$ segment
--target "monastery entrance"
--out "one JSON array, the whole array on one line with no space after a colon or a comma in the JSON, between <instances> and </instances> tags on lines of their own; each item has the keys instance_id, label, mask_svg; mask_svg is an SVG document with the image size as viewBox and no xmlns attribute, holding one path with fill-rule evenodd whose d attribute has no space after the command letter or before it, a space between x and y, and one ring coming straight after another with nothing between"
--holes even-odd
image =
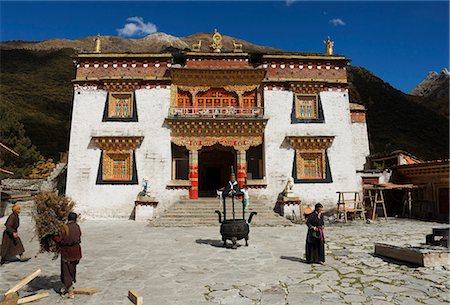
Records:
<instances>
[{"instance_id":1,"label":"monastery entrance","mask_svg":"<svg viewBox=\"0 0 450 305\"><path fill-rule=\"evenodd\" d=\"M201 149L198 154L199 161L198 162L198 171L199 176L198 180L199 184L199 197L217 197L216 190L224 187L229 179L231 172L231 166L233 166L236 172L236 151L231 147L226 147L219 144L216 144L212 146L206 146Z\"/></svg>"}]
</instances>

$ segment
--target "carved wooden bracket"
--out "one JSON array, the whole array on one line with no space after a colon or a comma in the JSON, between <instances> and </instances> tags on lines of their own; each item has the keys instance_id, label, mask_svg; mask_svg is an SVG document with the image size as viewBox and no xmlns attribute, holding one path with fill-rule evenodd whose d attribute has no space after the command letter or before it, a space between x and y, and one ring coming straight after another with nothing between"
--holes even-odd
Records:
<instances>
[{"instance_id":1,"label":"carved wooden bracket","mask_svg":"<svg viewBox=\"0 0 450 305\"><path fill-rule=\"evenodd\" d=\"M262 144L263 138L262 136L257 136L243 137L239 136L233 137L190 137L174 136L176 137L171 137L171 141L175 144L179 146L185 146L189 150L200 150L204 146L211 146L218 143L224 146L230 147L231 146L235 149L239 151L244 151L248 150L252 146L257 146Z\"/></svg>"}]
</instances>

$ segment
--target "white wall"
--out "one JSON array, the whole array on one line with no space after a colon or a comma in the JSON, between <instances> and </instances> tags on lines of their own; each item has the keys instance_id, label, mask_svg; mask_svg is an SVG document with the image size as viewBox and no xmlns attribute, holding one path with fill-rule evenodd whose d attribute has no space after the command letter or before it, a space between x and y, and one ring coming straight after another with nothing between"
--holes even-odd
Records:
<instances>
[{"instance_id":1,"label":"white wall","mask_svg":"<svg viewBox=\"0 0 450 305\"><path fill-rule=\"evenodd\" d=\"M188 195L188 190L167 190L166 186L171 179L171 154L170 131L164 124L170 105L170 89L142 89L136 91L138 122L102 122L107 92L93 88L85 89L75 88L70 141L67 184L67 195L76 200L76 210L90 217L113 217L128 218L132 213L136 196L142 189L142 179L148 176L150 193L159 203L156 214L167 208L182 197ZM268 185L266 189L250 190L250 197L264 199L274 205L278 195L283 189L293 170L295 152L285 140L287 136L334 136L334 140L327 152L333 183L307 183L295 184L294 190L306 204L322 203L328 208L334 208L337 200L336 191L355 191L359 189L355 169L361 169L368 151L367 130L364 124L350 122L348 92L324 92L320 93L325 122L310 124L291 124L293 93L289 91L266 90L264 94L265 114L268 119L264 138L265 172ZM92 142L92 136L144 136L143 142L135 151L139 185L96 185L101 150Z\"/></svg>"},{"instance_id":2,"label":"white wall","mask_svg":"<svg viewBox=\"0 0 450 305\"><path fill-rule=\"evenodd\" d=\"M136 196L142 189L142 181L145 176L149 178L149 188L151 195L159 201L158 211L164 209L175 201L182 195L187 195L187 190L166 190L167 183L171 178L171 147L168 128L164 127L164 120L167 116L170 103L170 89L155 89L135 90L138 116L138 122L101 122L106 101L107 91L92 89L87 90L75 89L69 152L67 187L67 195L73 198L77 203L76 208L79 212L91 217L119 217L128 218L132 213ZM138 179L138 185L97 185L96 182L101 152L91 140L93 136L144 136L142 143L135 151Z\"/></svg>"},{"instance_id":3,"label":"white wall","mask_svg":"<svg viewBox=\"0 0 450 305\"><path fill-rule=\"evenodd\" d=\"M334 136L333 142L327 151L333 183L295 183L294 192L299 195L305 204L314 204L320 201L326 208L334 208L337 201L336 191L357 191L357 183L355 165L352 148L353 148L352 125L350 118L348 92L321 92L320 96L325 122L308 124L301 123L291 124L291 115L293 100L293 93L289 91L266 90L264 93L265 115L269 119L266 127L265 134L266 176L268 186L265 192L259 190L252 193L261 196L267 196L269 200L273 202L284 187L288 178L292 175L294 163L295 150L291 148L285 139L288 136Z\"/></svg>"},{"instance_id":4,"label":"white wall","mask_svg":"<svg viewBox=\"0 0 450 305\"><path fill-rule=\"evenodd\" d=\"M368 136L367 125L366 123L352 123L353 148L354 156L354 163L356 170L363 170L366 162L366 156L370 155L369 146Z\"/></svg>"}]
</instances>

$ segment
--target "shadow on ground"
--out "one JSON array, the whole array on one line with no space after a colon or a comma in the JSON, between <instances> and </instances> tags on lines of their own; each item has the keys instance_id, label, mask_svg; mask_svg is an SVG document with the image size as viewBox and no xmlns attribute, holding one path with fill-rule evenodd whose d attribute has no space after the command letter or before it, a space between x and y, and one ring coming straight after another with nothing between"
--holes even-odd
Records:
<instances>
[{"instance_id":1,"label":"shadow on ground","mask_svg":"<svg viewBox=\"0 0 450 305\"><path fill-rule=\"evenodd\" d=\"M304 259L299 257L285 256L280 256L280 259L290 260L291 261L303 263L308 264L309 262Z\"/></svg>"},{"instance_id":2,"label":"shadow on ground","mask_svg":"<svg viewBox=\"0 0 450 305\"><path fill-rule=\"evenodd\" d=\"M195 242L198 244L204 244L209 245L214 247L232 249L232 248L233 245L231 243L227 243L225 247L222 240L204 239L197 239ZM243 246L238 243L237 244L237 248Z\"/></svg>"},{"instance_id":3,"label":"shadow on ground","mask_svg":"<svg viewBox=\"0 0 450 305\"><path fill-rule=\"evenodd\" d=\"M63 286L58 275L54 275L50 276L39 276L37 277L29 283L26 287L26 291L29 292L35 292L39 290L45 290L52 289L56 292L59 293L61 289Z\"/></svg>"},{"instance_id":4,"label":"shadow on ground","mask_svg":"<svg viewBox=\"0 0 450 305\"><path fill-rule=\"evenodd\" d=\"M383 256L373 253L369 253L371 256L382 259L384 262L401 266L406 266L412 268L416 268L421 266L419 265L408 262L396 260L388 257Z\"/></svg>"}]
</instances>

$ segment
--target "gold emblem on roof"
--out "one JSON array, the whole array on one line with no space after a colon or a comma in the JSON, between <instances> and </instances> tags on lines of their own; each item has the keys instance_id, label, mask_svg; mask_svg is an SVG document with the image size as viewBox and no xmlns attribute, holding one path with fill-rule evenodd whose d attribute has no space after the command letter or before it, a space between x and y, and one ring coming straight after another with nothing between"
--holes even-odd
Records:
<instances>
[{"instance_id":1,"label":"gold emblem on roof","mask_svg":"<svg viewBox=\"0 0 450 305\"><path fill-rule=\"evenodd\" d=\"M93 52L97 53L101 53L101 44L100 35L99 33L95 39L94 38L95 46L95 51Z\"/></svg>"},{"instance_id":2,"label":"gold emblem on roof","mask_svg":"<svg viewBox=\"0 0 450 305\"><path fill-rule=\"evenodd\" d=\"M213 42L210 46L210 47L213 51L214 52L221 52L222 46L221 42L222 40L222 36L216 29L212 37L213 41Z\"/></svg>"},{"instance_id":3,"label":"gold emblem on roof","mask_svg":"<svg viewBox=\"0 0 450 305\"><path fill-rule=\"evenodd\" d=\"M326 48L326 55L333 55L333 51L334 41L331 40L329 35L328 38L326 41L324 41Z\"/></svg>"}]
</instances>

